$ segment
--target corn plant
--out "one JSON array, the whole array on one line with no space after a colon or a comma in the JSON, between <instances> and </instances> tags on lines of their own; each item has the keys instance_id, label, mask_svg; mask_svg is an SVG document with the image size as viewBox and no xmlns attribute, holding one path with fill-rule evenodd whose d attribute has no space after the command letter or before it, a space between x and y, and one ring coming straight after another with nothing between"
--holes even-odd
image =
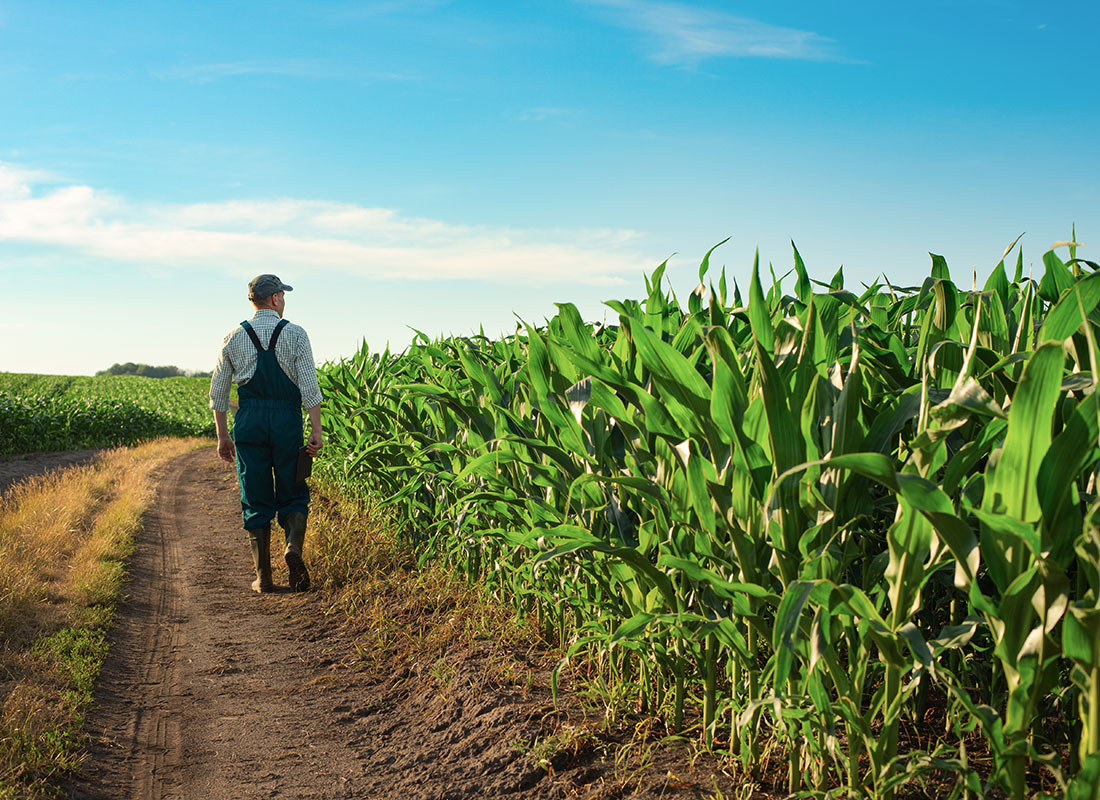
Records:
<instances>
[{"instance_id":1,"label":"corn plant","mask_svg":"<svg viewBox=\"0 0 1100 800\"><path fill-rule=\"evenodd\" d=\"M796 248L788 276L753 265L745 291L703 257L697 287L682 304L664 281L665 264L646 279L644 300L608 301L618 320L608 325L588 324L568 302L543 324L521 323L510 336L431 338L420 333L403 353L362 351L323 370L326 423L335 441L321 468L348 487L391 505L424 561L444 559L513 603L572 659L586 659L608 696L632 698L675 730L696 719L702 741L758 771L768 747L789 750L788 790L890 797L905 783L936 772L954 774L956 792L1024 794L1043 780L1082 797L1094 791L1100 769L1100 549L1095 488L1100 455L1096 333L1100 320L1100 270L1069 243L1070 260L1046 252L1039 281L1025 275L1023 252L1013 243L980 290L956 287L945 259L933 255L930 275L918 286L898 287L885 278L849 291L841 271L827 281L813 281ZM934 707L945 716L932 747L913 747L902 733ZM993 755L992 769L977 770L966 753L976 735ZM1017 250L1012 280L1004 260Z\"/></svg>"}]
</instances>

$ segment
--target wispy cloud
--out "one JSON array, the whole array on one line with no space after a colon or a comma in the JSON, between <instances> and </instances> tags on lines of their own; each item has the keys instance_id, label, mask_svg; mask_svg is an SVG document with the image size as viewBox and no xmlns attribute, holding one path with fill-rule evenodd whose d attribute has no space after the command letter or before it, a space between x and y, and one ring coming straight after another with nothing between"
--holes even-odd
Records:
<instances>
[{"instance_id":1,"label":"wispy cloud","mask_svg":"<svg viewBox=\"0 0 1100 800\"><path fill-rule=\"evenodd\" d=\"M237 272L295 271L305 267L330 269L378 279L465 279L515 283L623 284L651 265L634 250L637 233L627 230L530 230L478 225L459 225L437 220L407 216L393 209L299 199L259 200L166 205L136 203L86 185L61 182L44 173L0 162L0 248L6 242L63 248L98 259L179 269L216 266Z\"/></svg>"},{"instance_id":2,"label":"wispy cloud","mask_svg":"<svg viewBox=\"0 0 1100 800\"><path fill-rule=\"evenodd\" d=\"M646 34L653 49L650 57L662 64L694 65L705 59L722 57L790 59L823 61L844 59L835 50L833 40L813 32L778 26L717 10L699 7L679 2L658 2L654 0L582 0L582 2L607 9L608 17L614 24Z\"/></svg>"},{"instance_id":3,"label":"wispy cloud","mask_svg":"<svg viewBox=\"0 0 1100 800\"><path fill-rule=\"evenodd\" d=\"M205 83L227 79L250 76L273 76L317 79L409 80L409 76L396 73L374 72L355 72L339 69L326 62L317 60L241 60L243 61L186 65L163 69L154 73L155 77L166 80L183 80L199 83Z\"/></svg>"}]
</instances>

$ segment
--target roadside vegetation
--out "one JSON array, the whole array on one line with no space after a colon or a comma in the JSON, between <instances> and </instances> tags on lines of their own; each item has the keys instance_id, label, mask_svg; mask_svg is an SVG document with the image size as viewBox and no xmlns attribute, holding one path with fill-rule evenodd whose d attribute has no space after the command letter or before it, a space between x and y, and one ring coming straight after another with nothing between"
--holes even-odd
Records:
<instances>
[{"instance_id":1,"label":"roadside vegetation","mask_svg":"<svg viewBox=\"0 0 1100 800\"><path fill-rule=\"evenodd\" d=\"M371 704L409 720L407 705L427 696L438 700L453 714L446 740L485 735L483 709L516 702L513 736L494 741L524 759L539 774L553 776L570 797L628 797L642 789L647 797L666 796L660 789L685 785L679 774L713 790L703 796L719 798L734 785L712 757L703 757L691 742L672 743L655 727L652 715L608 705L609 698L596 690L589 664L572 665L562 677L563 695L555 703L548 688L559 654L548 645L532 619L519 617L512 604L492 595L483 582L470 582L460 565L439 561L417 564L418 548L400 533L389 512L324 480L314 480L310 520L310 567L315 586L323 592L326 616L337 620L347 643L342 663L364 674L377 689L371 693ZM435 722L425 736L439 729Z\"/></svg>"},{"instance_id":2,"label":"roadside vegetation","mask_svg":"<svg viewBox=\"0 0 1100 800\"><path fill-rule=\"evenodd\" d=\"M55 797L57 779L78 767L84 734L83 721L106 650L106 635L125 585L124 558L132 552L134 536L155 489L155 469L172 458L209 441L192 439L158 439L135 448L105 451L92 464L64 469L22 481L0 498L0 668L0 799Z\"/></svg>"},{"instance_id":3,"label":"roadside vegetation","mask_svg":"<svg viewBox=\"0 0 1100 800\"><path fill-rule=\"evenodd\" d=\"M1033 278L1011 246L980 290L970 274L957 286L944 259L933 255L931 275L918 286L846 286L842 271L825 281L812 280L796 249L788 275L754 267L746 293L701 262L698 286L682 303L663 286L663 266L646 280L646 299L608 302L619 319L607 327L586 323L569 303L543 325L522 324L511 337L418 338L401 354L361 352L324 370L325 428L332 434L317 476L386 510L420 569L446 564L504 603L564 652L563 665L582 663L609 711L630 704L726 759L749 788L783 770L784 791L826 795L1094 796L1100 779L1100 527L1095 487L1100 458L1097 341L1100 324L1100 268L1067 242L1042 256L1042 275ZM354 573L356 554L333 556Z\"/></svg>"},{"instance_id":4,"label":"roadside vegetation","mask_svg":"<svg viewBox=\"0 0 1100 800\"><path fill-rule=\"evenodd\" d=\"M214 427L208 404L209 379L196 377L153 378L130 375L83 377L12 373L0 373L0 458L27 453L130 445L162 435L185 436L214 436Z\"/></svg>"},{"instance_id":5,"label":"roadside vegetation","mask_svg":"<svg viewBox=\"0 0 1100 800\"><path fill-rule=\"evenodd\" d=\"M348 495L337 485L315 481L310 520L310 565L315 586L325 592L334 612L341 611L365 633L356 649L356 658L363 667L381 675L416 665L445 675L449 669L442 661L447 651L482 639L501 643L507 651L546 646L532 624L519 619L510 604L503 604L486 593L483 586L468 582L465 575L446 562L417 565L418 550L399 533L392 517L375 503ZM510 674L511 667L501 663L501 672Z\"/></svg>"}]
</instances>

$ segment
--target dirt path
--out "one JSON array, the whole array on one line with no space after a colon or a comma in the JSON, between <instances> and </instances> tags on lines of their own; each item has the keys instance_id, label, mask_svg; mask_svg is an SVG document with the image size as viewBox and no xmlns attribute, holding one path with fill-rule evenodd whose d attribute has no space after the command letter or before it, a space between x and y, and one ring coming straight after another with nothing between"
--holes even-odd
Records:
<instances>
[{"instance_id":1,"label":"dirt path","mask_svg":"<svg viewBox=\"0 0 1100 800\"><path fill-rule=\"evenodd\" d=\"M88 463L100 451L93 449L27 454L10 457L6 456L0 457L0 496L4 495L15 484L27 478L60 468Z\"/></svg>"},{"instance_id":2,"label":"dirt path","mask_svg":"<svg viewBox=\"0 0 1100 800\"><path fill-rule=\"evenodd\" d=\"M345 797L348 778L361 772L341 730L330 724L336 700L324 683L326 650L307 624L293 624L288 617L310 618L317 607L316 595L254 595L248 588L250 566L246 541L240 528L235 476L205 448L175 460L168 468L131 565L131 599L120 608L89 731L99 739L92 751L85 784L73 791L75 797L120 798Z\"/></svg>"},{"instance_id":3,"label":"dirt path","mask_svg":"<svg viewBox=\"0 0 1100 800\"><path fill-rule=\"evenodd\" d=\"M444 693L406 675L372 676L354 669L352 638L326 610L321 593L256 595L251 592L248 547L240 526L235 474L207 448L182 456L167 467L133 559L130 599L120 607L93 714L87 724L94 741L82 780L68 788L72 797L116 800L258 798L418 798L569 797L586 787L583 796L616 797L614 765L593 768L586 758L569 758L550 776L515 744L536 737L548 712L544 700L519 687L487 687L475 678L454 680ZM706 796L657 784L642 796Z\"/></svg>"}]
</instances>

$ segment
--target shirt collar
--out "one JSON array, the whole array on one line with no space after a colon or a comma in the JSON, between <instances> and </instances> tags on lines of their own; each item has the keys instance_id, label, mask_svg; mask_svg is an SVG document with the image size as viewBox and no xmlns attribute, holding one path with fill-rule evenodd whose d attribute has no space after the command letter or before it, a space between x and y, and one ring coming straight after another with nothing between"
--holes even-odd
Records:
<instances>
[{"instance_id":1,"label":"shirt collar","mask_svg":"<svg viewBox=\"0 0 1100 800\"><path fill-rule=\"evenodd\" d=\"M257 320L264 318L274 317L277 322L279 318L278 313L271 309L258 309L254 315L253 320Z\"/></svg>"}]
</instances>

